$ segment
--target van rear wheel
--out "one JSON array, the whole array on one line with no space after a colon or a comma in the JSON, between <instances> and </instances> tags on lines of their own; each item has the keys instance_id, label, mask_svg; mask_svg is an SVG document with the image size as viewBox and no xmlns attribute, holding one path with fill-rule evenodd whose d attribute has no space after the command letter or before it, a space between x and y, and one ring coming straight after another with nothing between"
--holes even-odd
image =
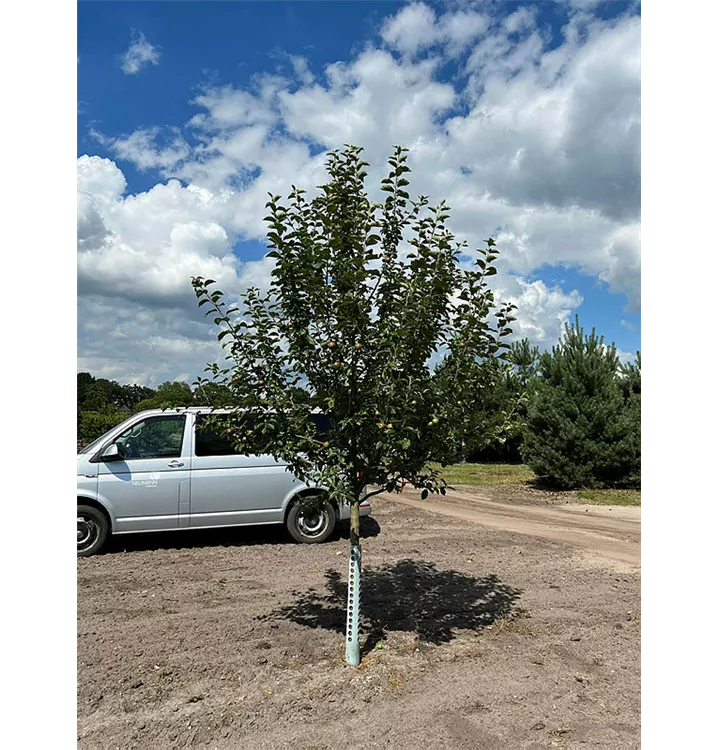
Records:
<instances>
[{"instance_id":1,"label":"van rear wheel","mask_svg":"<svg viewBox=\"0 0 718 750\"><path fill-rule=\"evenodd\" d=\"M87 557L99 551L105 543L109 529L109 524L105 515L94 507L78 504L77 509L77 557Z\"/></svg>"},{"instance_id":2,"label":"van rear wheel","mask_svg":"<svg viewBox=\"0 0 718 750\"><path fill-rule=\"evenodd\" d=\"M297 541L303 543L320 543L326 541L334 531L336 524L336 511L328 501L318 502L316 498L308 498L305 502L301 499L292 505L287 516L286 526L291 536Z\"/></svg>"}]
</instances>

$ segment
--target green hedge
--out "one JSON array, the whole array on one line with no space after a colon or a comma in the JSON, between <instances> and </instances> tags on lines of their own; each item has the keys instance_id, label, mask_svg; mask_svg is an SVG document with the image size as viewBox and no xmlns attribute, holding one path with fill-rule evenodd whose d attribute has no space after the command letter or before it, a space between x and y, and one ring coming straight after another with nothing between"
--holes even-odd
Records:
<instances>
[{"instance_id":1,"label":"green hedge","mask_svg":"<svg viewBox=\"0 0 718 750\"><path fill-rule=\"evenodd\" d=\"M122 412L112 412L84 411L79 413L78 418L78 441L84 445L88 444L112 428L126 419L129 415Z\"/></svg>"}]
</instances>

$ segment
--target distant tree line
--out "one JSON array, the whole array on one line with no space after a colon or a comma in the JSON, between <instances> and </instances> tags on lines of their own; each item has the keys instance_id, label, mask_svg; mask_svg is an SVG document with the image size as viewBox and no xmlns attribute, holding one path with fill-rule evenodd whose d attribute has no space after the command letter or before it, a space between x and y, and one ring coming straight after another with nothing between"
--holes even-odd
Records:
<instances>
[{"instance_id":1,"label":"distant tree line","mask_svg":"<svg viewBox=\"0 0 718 750\"><path fill-rule=\"evenodd\" d=\"M639 351L633 363L621 364L615 349L593 331L586 336L577 319L566 327L562 339L551 351L542 353L525 339L515 342L508 353L510 366L483 395L482 408L471 415L476 435L489 435L480 442L466 444L456 460L524 462L546 483L562 488L640 485L640 430L641 360ZM77 374L78 443L87 444L134 413L148 409L194 406L230 406L234 404L233 392L229 386L209 383L192 387L183 381L164 382L155 389L138 385L124 385L83 372Z\"/></svg>"}]
</instances>

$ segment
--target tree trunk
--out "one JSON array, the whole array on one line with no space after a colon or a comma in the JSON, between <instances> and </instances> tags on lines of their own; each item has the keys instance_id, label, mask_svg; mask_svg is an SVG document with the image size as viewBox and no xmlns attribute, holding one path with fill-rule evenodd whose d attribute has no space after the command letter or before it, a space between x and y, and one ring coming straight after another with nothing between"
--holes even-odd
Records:
<instances>
[{"instance_id":1,"label":"tree trunk","mask_svg":"<svg viewBox=\"0 0 718 750\"><path fill-rule=\"evenodd\" d=\"M347 620L345 647L345 658L347 663L354 666L358 666L360 662L359 630L361 580L361 561L360 530L359 502L357 498L350 506L350 552L348 578Z\"/></svg>"}]
</instances>

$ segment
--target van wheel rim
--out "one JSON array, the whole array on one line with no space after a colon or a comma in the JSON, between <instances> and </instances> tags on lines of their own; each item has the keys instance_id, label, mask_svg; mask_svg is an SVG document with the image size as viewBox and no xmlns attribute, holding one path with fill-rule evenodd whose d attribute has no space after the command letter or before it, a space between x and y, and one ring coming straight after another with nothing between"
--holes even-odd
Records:
<instances>
[{"instance_id":1,"label":"van wheel rim","mask_svg":"<svg viewBox=\"0 0 718 750\"><path fill-rule=\"evenodd\" d=\"M77 549L80 551L87 549L94 544L99 534L99 528L96 522L90 516L77 516Z\"/></svg>"},{"instance_id":2,"label":"van wheel rim","mask_svg":"<svg viewBox=\"0 0 718 750\"><path fill-rule=\"evenodd\" d=\"M307 512L299 515L298 521L298 525L301 532L305 537L316 537L321 535L326 527L328 521L326 512L321 512L312 514Z\"/></svg>"}]
</instances>

